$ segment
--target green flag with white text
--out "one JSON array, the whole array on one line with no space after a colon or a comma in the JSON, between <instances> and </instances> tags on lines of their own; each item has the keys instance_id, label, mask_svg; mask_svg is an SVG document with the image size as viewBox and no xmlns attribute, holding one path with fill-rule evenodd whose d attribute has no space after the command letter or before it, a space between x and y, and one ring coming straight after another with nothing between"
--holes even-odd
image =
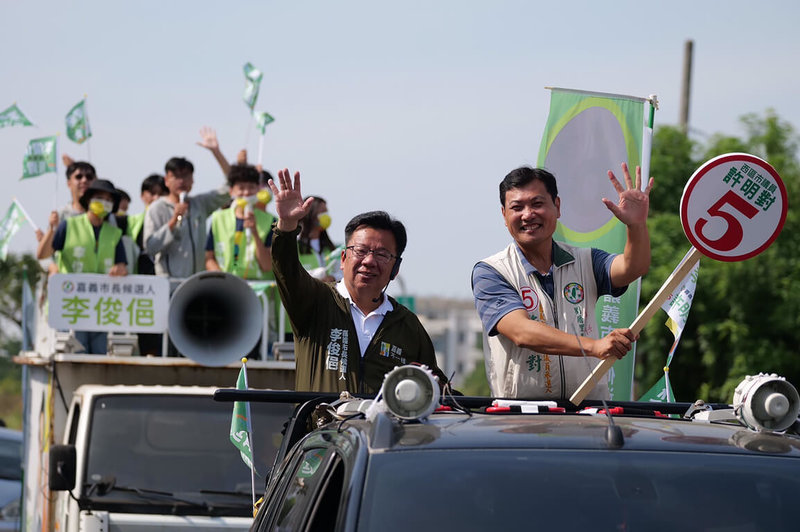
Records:
<instances>
[{"instance_id":1,"label":"green flag with white text","mask_svg":"<svg viewBox=\"0 0 800 532\"><path fill-rule=\"evenodd\" d=\"M70 110L66 116L66 120L67 136L76 143L81 144L92 136L89 124L88 117L86 110L86 101L84 98Z\"/></svg>"},{"instance_id":2,"label":"green flag with white text","mask_svg":"<svg viewBox=\"0 0 800 532\"><path fill-rule=\"evenodd\" d=\"M25 126L31 126L33 125L23 113L16 104L11 104L13 105L0 113L0 128L6 127L10 127L18 125Z\"/></svg>"},{"instance_id":3,"label":"green flag with white text","mask_svg":"<svg viewBox=\"0 0 800 532\"><path fill-rule=\"evenodd\" d=\"M612 169L621 181L620 162L627 162L632 174L635 166L649 167L649 135L646 139L648 126L652 131L652 114L645 111L650 106L649 99L566 89L552 88L550 109L538 156L538 166L547 169L556 176L561 204L561 216L554 238L573 246L599 248L611 253L622 253L626 240L626 229L600 201L604 196L616 202L617 194L607 177L607 171ZM637 315L639 294L639 280L620 297L603 296L597 301L596 316L599 330L594 332L597 337L603 337L613 329L629 327ZM632 398L633 371L635 354L633 349L625 358L614 364L607 376L612 399L628 400ZM588 336L590 331L580 331Z\"/></svg>"},{"instance_id":4,"label":"green flag with white text","mask_svg":"<svg viewBox=\"0 0 800 532\"><path fill-rule=\"evenodd\" d=\"M251 110L254 108L258 95L261 81L263 77L263 73L248 62L244 66L244 72L246 80L246 84L243 98L245 102Z\"/></svg>"},{"instance_id":5,"label":"green flag with white text","mask_svg":"<svg viewBox=\"0 0 800 532\"><path fill-rule=\"evenodd\" d=\"M240 452L242 460L249 468L253 469L250 435L252 434L250 422L250 410L248 402L238 402L234 402L230 433L230 440ZM237 390L247 390L246 369L244 364L238 376L236 387Z\"/></svg>"},{"instance_id":6,"label":"green flag with white text","mask_svg":"<svg viewBox=\"0 0 800 532\"><path fill-rule=\"evenodd\" d=\"M0 260L5 260L7 256L8 248L10 242L25 220L24 214L21 208L17 205L16 201L13 201L5 216L0 222Z\"/></svg>"},{"instance_id":7,"label":"green flag with white text","mask_svg":"<svg viewBox=\"0 0 800 532\"><path fill-rule=\"evenodd\" d=\"M265 112L253 112L253 115L256 121L256 126L262 135L264 135L266 130L266 126L271 123L275 120L271 115Z\"/></svg>"},{"instance_id":8,"label":"green flag with white text","mask_svg":"<svg viewBox=\"0 0 800 532\"><path fill-rule=\"evenodd\" d=\"M638 401L649 402L674 402L675 400L674 394L672 390L671 386L665 374L648 392L646 392Z\"/></svg>"},{"instance_id":9,"label":"green flag with white text","mask_svg":"<svg viewBox=\"0 0 800 532\"><path fill-rule=\"evenodd\" d=\"M52 172L56 172L57 166L56 154L57 140L57 136L53 136L30 140L23 162L23 172L22 179L35 177Z\"/></svg>"}]
</instances>

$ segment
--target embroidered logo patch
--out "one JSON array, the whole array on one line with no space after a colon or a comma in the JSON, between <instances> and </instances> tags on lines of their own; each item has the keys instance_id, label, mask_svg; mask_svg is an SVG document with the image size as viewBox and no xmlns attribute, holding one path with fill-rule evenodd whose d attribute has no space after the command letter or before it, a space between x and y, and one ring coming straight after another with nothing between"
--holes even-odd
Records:
<instances>
[{"instance_id":1,"label":"embroidered logo patch","mask_svg":"<svg viewBox=\"0 0 800 532\"><path fill-rule=\"evenodd\" d=\"M563 295L567 301L573 304L578 304L584 300L584 289L582 285L575 282L573 282L566 285L563 290Z\"/></svg>"},{"instance_id":2,"label":"embroidered logo patch","mask_svg":"<svg viewBox=\"0 0 800 532\"><path fill-rule=\"evenodd\" d=\"M525 308L529 313L534 311L539 305L539 301L538 296L529 286L526 286L521 288L520 294Z\"/></svg>"},{"instance_id":3,"label":"embroidered logo patch","mask_svg":"<svg viewBox=\"0 0 800 532\"><path fill-rule=\"evenodd\" d=\"M386 342L381 342L380 347L380 356L385 357L389 357L390 352L391 348L391 344L390 344Z\"/></svg>"}]
</instances>

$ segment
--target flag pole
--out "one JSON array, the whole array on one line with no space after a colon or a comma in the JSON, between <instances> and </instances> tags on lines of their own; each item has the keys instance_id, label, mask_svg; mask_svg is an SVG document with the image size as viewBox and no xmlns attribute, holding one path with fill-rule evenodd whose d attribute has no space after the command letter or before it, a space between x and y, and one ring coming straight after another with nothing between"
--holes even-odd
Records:
<instances>
[{"instance_id":1,"label":"flag pole","mask_svg":"<svg viewBox=\"0 0 800 532\"><path fill-rule=\"evenodd\" d=\"M699 261L702 254L696 248L692 247L679 265L672 273L652 299L629 327L634 335L638 335L644 327L660 308L663 303L667 300L673 291L677 288L692 269ZM594 387L601 377L605 375L618 359L612 356L603 360L583 382L570 398L570 402L576 405L580 404L586 396Z\"/></svg>"},{"instance_id":2,"label":"flag pole","mask_svg":"<svg viewBox=\"0 0 800 532\"><path fill-rule=\"evenodd\" d=\"M259 138L258 153L257 161L257 165L263 167L262 163L263 157L263 150L264 138L265 134L262 133Z\"/></svg>"},{"instance_id":3,"label":"flag pole","mask_svg":"<svg viewBox=\"0 0 800 532\"><path fill-rule=\"evenodd\" d=\"M87 156L90 164L92 159L91 156L91 130L89 122L88 103L87 105L88 95L84 94L83 102L84 116L87 138Z\"/></svg>"},{"instance_id":4,"label":"flag pole","mask_svg":"<svg viewBox=\"0 0 800 532\"><path fill-rule=\"evenodd\" d=\"M16 197L12 197L12 202L16 204L27 220L36 232L39 228L36 223L35 223L27 212Z\"/></svg>"},{"instance_id":5,"label":"flag pole","mask_svg":"<svg viewBox=\"0 0 800 532\"><path fill-rule=\"evenodd\" d=\"M55 150L54 148L55 154L54 153L55 163L55 170L56 168L55 175L56 175L55 180L55 192L53 202L53 210L57 212L58 210L58 148L58 138L59 134L56 132Z\"/></svg>"},{"instance_id":6,"label":"flag pole","mask_svg":"<svg viewBox=\"0 0 800 532\"><path fill-rule=\"evenodd\" d=\"M254 463L255 455L253 443L252 432L251 414L250 407L250 402L246 400L245 404L247 421L246 422L248 443L249 445L251 456L250 462L251 478L251 490L252 502L254 509L256 500L255 493L255 470ZM244 379L245 388L249 389L246 366L247 358L243 356L242 361L242 368Z\"/></svg>"},{"instance_id":7,"label":"flag pole","mask_svg":"<svg viewBox=\"0 0 800 532\"><path fill-rule=\"evenodd\" d=\"M245 149L247 149L249 142L250 131L253 125L254 118L253 114L253 110L254 109L250 108L250 119L249 119L246 131L244 145Z\"/></svg>"}]
</instances>

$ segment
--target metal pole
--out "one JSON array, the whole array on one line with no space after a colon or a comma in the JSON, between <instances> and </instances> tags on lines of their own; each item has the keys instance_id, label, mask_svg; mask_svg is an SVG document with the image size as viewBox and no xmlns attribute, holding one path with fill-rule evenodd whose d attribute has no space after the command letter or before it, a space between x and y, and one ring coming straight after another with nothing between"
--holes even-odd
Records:
<instances>
[{"instance_id":1,"label":"metal pole","mask_svg":"<svg viewBox=\"0 0 800 532\"><path fill-rule=\"evenodd\" d=\"M686 40L684 48L684 56L682 80L679 124L684 134L688 134L690 92L691 86L691 77L693 50L693 40Z\"/></svg>"}]
</instances>

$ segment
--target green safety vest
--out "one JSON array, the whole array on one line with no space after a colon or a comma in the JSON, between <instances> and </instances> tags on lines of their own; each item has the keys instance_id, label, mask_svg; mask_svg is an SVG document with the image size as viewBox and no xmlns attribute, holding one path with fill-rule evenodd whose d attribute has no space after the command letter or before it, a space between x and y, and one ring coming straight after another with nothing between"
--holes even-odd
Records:
<instances>
[{"instance_id":1,"label":"green safety vest","mask_svg":"<svg viewBox=\"0 0 800 532\"><path fill-rule=\"evenodd\" d=\"M128 216L127 235L131 237L135 243L143 227L145 213L143 212L138 214Z\"/></svg>"},{"instance_id":2,"label":"green safety vest","mask_svg":"<svg viewBox=\"0 0 800 532\"><path fill-rule=\"evenodd\" d=\"M111 226L107 221L102 223L98 239L96 241L93 227L88 218L88 214L66 219L66 233L64 245L58 258L59 273L107 273L115 263L115 249L122 235L121 229Z\"/></svg>"},{"instance_id":3,"label":"green safety vest","mask_svg":"<svg viewBox=\"0 0 800 532\"><path fill-rule=\"evenodd\" d=\"M272 272L262 272L256 258L256 243L252 240L247 244L248 230L243 231L238 260L234 263L235 230L236 226L235 207L231 206L227 209L215 211L212 215L211 225L214 238L214 248L215 258L221 269L244 279L257 280L274 280ZM270 214L257 209L253 211L255 215L257 232L262 242L266 238L272 225L274 217Z\"/></svg>"}]
</instances>

